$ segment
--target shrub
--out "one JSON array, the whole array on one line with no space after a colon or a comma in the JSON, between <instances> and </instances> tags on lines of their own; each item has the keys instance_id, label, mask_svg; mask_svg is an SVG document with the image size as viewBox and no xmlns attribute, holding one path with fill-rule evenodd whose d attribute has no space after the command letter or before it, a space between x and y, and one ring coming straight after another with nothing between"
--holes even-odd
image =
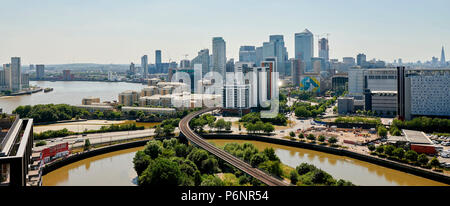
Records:
<instances>
[{"instance_id":1,"label":"shrub","mask_svg":"<svg viewBox=\"0 0 450 206\"><path fill-rule=\"evenodd\" d=\"M40 141L35 144L35 147L43 146L47 144L47 142L43 140Z\"/></svg>"}]
</instances>

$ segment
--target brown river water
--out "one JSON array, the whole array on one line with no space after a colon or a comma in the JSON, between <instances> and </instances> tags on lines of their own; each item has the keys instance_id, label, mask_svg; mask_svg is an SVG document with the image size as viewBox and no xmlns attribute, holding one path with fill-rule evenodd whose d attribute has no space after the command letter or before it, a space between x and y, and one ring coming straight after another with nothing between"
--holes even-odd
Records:
<instances>
[{"instance_id":1,"label":"brown river water","mask_svg":"<svg viewBox=\"0 0 450 206\"><path fill-rule=\"evenodd\" d=\"M370 186L440 186L445 184L410 174L369 163L351 158L298 148L254 141L240 140L207 140L218 146L222 146L227 143L232 142L242 143L247 142L254 144L257 148L261 150L268 147L273 147L276 153L280 158L283 164L294 167L304 162L312 164L331 174L334 178L348 180L357 185ZM119 186L127 186L136 185L136 174L133 168L132 160L136 151L142 150L143 146L109 153L82 160L72 164L63 167L49 173L43 177L43 186L63 185L67 186L84 185L89 186L93 185L106 186L114 185Z\"/></svg>"}]
</instances>

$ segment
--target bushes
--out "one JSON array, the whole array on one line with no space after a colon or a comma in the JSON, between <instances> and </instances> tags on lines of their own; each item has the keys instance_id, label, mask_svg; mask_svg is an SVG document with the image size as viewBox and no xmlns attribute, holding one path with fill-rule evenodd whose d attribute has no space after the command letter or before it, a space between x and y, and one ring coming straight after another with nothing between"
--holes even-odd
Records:
<instances>
[{"instance_id":1,"label":"bushes","mask_svg":"<svg viewBox=\"0 0 450 206\"><path fill-rule=\"evenodd\" d=\"M253 112L245 115L238 121L241 122L247 123L252 123L254 124L260 121L264 123L270 123L275 125L286 126L287 124L287 119L284 115L279 113L275 118L261 118L260 113L258 112Z\"/></svg>"},{"instance_id":2,"label":"bushes","mask_svg":"<svg viewBox=\"0 0 450 206\"><path fill-rule=\"evenodd\" d=\"M331 175L313 165L307 163L303 163L296 167L294 171L299 175L298 177L298 181L300 181L296 184L305 185L318 185L339 186L349 186L353 185L352 183L347 181L343 180L336 181ZM293 177L295 181L295 175L291 173L291 180Z\"/></svg>"},{"instance_id":3,"label":"bushes","mask_svg":"<svg viewBox=\"0 0 450 206\"><path fill-rule=\"evenodd\" d=\"M337 123L353 123L364 124L381 125L381 121L379 118L375 119L370 118L354 117L337 117L334 122Z\"/></svg>"},{"instance_id":4,"label":"bushes","mask_svg":"<svg viewBox=\"0 0 450 206\"><path fill-rule=\"evenodd\" d=\"M38 142L35 144L35 147L43 146L47 144L47 142L42 140Z\"/></svg>"}]
</instances>

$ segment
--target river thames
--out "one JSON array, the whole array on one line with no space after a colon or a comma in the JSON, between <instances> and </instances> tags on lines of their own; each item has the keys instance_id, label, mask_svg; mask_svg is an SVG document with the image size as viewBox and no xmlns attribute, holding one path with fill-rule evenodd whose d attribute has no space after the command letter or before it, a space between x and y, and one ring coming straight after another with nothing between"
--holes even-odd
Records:
<instances>
[{"instance_id":1,"label":"river thames","mask_svg":"<svg viewBox=\"0 0 450 206\"><path fill-rule=\"evenodd\" d=\"M35 85L44 88L50 87L54 89L53 91L48 93L40 92L29 95L13 96L8 96L0 97L0 108L3 108L3 112L10 113L16 108L21 105L53 104L62 104L81 105L82 98L92 96L99 97L101 102L108 101L118 100L118 93L128 90L132 90L139 91L147 85L137 84L139 83L115 82L100 82L78 81L58 81L54 82L48 81L30 81L30 85Z\"/></svg>"}]
</instances>

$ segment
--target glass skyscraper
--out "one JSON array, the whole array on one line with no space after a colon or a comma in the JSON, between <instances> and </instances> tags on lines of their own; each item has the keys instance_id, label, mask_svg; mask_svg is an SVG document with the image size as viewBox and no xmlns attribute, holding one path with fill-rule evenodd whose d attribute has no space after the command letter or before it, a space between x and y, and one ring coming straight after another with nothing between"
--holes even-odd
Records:
<instances>
[{"instance_id":1,"label":"glass skyscraper","mask_svg":"<svg viewBox=\"0 0 450 206\"><path fill-rule=\"evenodd\" d=\"M307 29L306 28L303 32L299 33L295 33L295 54L294 58L299 59L304 62L306 63L306 70L309 71L312 69L311 63L311 59L314 55L314 42L313 44L314 39L313 34Z\"/></svg>"}]
</instances>

